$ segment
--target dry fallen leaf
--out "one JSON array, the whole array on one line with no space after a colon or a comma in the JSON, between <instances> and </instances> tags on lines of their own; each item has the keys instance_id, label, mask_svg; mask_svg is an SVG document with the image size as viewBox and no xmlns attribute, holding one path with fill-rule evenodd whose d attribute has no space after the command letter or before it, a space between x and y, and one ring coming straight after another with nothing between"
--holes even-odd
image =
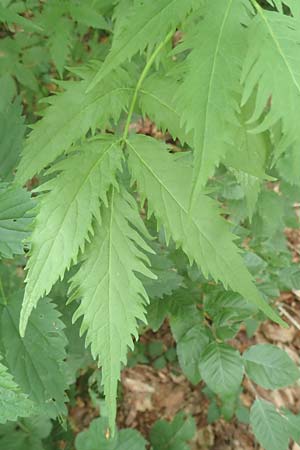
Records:
<instances>
[{"instance_id":1,"label":"dry fallen leaf","mask_svg":"<svg viewBox=\"0 0 300 450\"><path fill-rule=\"evenodd\" d=\"M273 323L267 322L266 323L262 325L261 330L265 336L267 338L272 341L277 342L287 343L291 343L295 337L297 333L297 331L294 326L290 326L290 327L285 329Z\"/></svg>"}]
</instances>

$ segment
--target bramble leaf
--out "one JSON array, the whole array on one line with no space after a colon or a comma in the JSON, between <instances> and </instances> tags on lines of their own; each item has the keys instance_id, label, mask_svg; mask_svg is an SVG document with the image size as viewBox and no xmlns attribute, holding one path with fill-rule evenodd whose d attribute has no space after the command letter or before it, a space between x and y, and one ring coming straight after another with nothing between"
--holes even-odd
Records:
<instances>
[{"instance_id":1,"label":"bramble leaf","mask_svg":"<svg viewBox=\"0 0 300 450\"><path fill-rule=\"evenodd\" d=\"M244 353L243 357L245 364L246 373L253 381L267 389L276 389L284 387L294 383L300 376L299 370L294 362L293 362L285 351L273 345L267 344L262 344L258 345L252 346Z\"/></svg>"},{"instance_id":2,"label":"bramble leaf","mask_svg":"<svg viewBox=\"0 0 300 450\"><path fill-rule=\"evenodd\" d=\"M201 356L200 367L201 374L204 380L212 391L219 394L229 394L237 391L241 384L243 376L243 362L237 350L226 344L220 344L213 342L207 346Z\"/></svg>"},{"instance_id":3,"label":"bramble leaf","mask_svg":"<svg viewBox=\"0 0 300 450\"><path fill-rule=\"evenodd\" d=\"M273 404L261 399L256 399L251 408L250 415L250 423L253 429L255 436L261 445L267 450L287 450L289 442L289 436L287 428L286 419L277 412Z\"/></svg>"}]
</instances>

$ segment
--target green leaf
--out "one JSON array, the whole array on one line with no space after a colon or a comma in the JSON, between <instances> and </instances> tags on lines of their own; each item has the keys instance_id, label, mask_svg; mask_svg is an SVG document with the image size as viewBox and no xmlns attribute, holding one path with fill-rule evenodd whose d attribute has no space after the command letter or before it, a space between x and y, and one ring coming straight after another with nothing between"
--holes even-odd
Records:
<instances>
[{"instance_id":1,"label":"green leaf","mask_svg":"<svg viewBox=\"0 0 300 450\"><path fill-rule=\"evenodd\" d=\"M159 248L159 245L152 245L152 249L157 253L149 256L152 272L156 275L157 279L153 280L146 277L140 276L140 278L146 290L148 295L150 299L157 298L161 298L166 295L170 295L174 291L180 287L183 281L183 277L179 275L171 260L167 256L166 252Z\"/></svg>"},{"instance_id":2,"label":"green leaf","mask_svg":"<svg viewBox=\"0 0 300 450\"><path fill-rule=\"evenodd\" d=\"M203 379L211 390L216 393L223 395L235 392L239 389L243 378L243 362L237 350L226 344L220 344L213 342L207 346L201 356L200 369Z\"/></svg>"},{"instance_id":3,"label":"green leaf","mask_svg":"<svg viewBox=\"0 0 300 450\"><path fill-rule=\"evenodd\" d=\"M251 115L255 99L251 99L244 107L240 109L238 117L239 125L236 129L236 133L233 137L233 141L234 145L229 145L226 153L223 157L223 163L228 167L236 170L238 174L248 174L248 175L261 180L268 178L265 172L268 160L268 156L272 149L272 145L269 133L267 132L256 134L251 133L251 128L248 123L249 116Z\"/></svg>"},{"instance_id":4,"label":"green leaf","mask_svg":"<svg viewBox=\"0 0 300 450\"><path fill-rule=\"evenodd\" d=\"M50 433L52 426L51 421L43 415L39 415L28 419L20 420L16 423L10 423L4 426L0 426L0 447L6 450L44 450L45 448L42 443L42 439L46 438Z\"/></svg>"},{"instance_id":5,"label":"green leaf","mask_svg":"<svg viewBox=\"0 0 300 450\"><path fill-rule=\"evenodd\" d=\"M278 232L282 233L284 228L284 198L273 191L267 190L263 190L260 195L258 200L256 213L253 218L253 226L252 231L257 237L261 236L267 239L269 239L276 235ZM272 219L276 216L276 220Z\"/></svg>"},{"instance_id":6,"label":"green leaf","mask_svg":"<svg viewBox=\"0 0 300 450\"><path fill-rule=\"evenodd\" d=\"M148 305L147 306L147 321L151 329L155 332L160 328L163 323L169 312L170 307L169 302L169 298L167 297L163 297L165 298L155 298L150 300L150 304Z\"/></svg>"},{"instance_id":7,"label":"green leaf","mask_svg":"<svg viewBox=\"0 0 300 450\"><path fill-rule=\"evenodd\" d=\"M110 30L110 28L103 16L98 13L96 9L94 4L88 4L70 3L69 7L70 13L73 19L79 23L84 25L102 30Z\"/></svg>"},{"instance_id":8,"label":"green leaf","mask_svg":"<svg viewBox=\"0 0 300 450\"><path fill-rule=\"evenodd\" d=\"M117 68L124 62L131 59L135 54L144 50L148 45L152 47L159 43L163 40L167 33L176 28L176 27L192 8L196 0L186 0L183 2L180 0L160 0L160 2L149 2L145 0L141 1L132 5L119 21L118 26L115 32L111 50L105 61L103 66L94 77L89 86L88 91L94 88L105 76L109 75L111 71Z\"/></svg>"},{"instance_id":9,"label":"green leaf","mask_svg":"<svg viewBox=\"0 0 300 450\"><path fill-rule=\"evenodd\" d=\"M99 357L99 363L102 367L102 376L104 391L109 412L109 422L110 426L113 430L116 411L116 403L117 385L122 364L125 364L128 347L133 348L133 335L137 340L137 319L145 322L145 303L149 302L146 292L141 282L134 273L137 272L149 277L155 277L147 267L148 259L142 251L153 252L141 236L149 237L139 213L134 199L124 190L120 194L113 188L108 208L102 207L103 222L95 224L95 233L92 241L84 256L85 261L73 279L72 284L73 289L78 289L77 294L81 299L81 303L74 316L74 321L83 315L81 333L87 331L86 343L91 345L92 354L94 358Z\"/></svg>"},{"instance_id":10,"label":"green leaf","mask_svg":"<svg viewBox=\"0 0 300 450\"><path fill-rule=\"evenodd\" d=\"M29 230L32 224L34 202L30 197L30 194L23 189L5 184L0 184L0 256L8 258L12 258L14 254L23 254L23 242L29 235Z\"/></svg>"},{"instance_id":11,"label":"green leaf","mask_svg":"<svg viewBox=\"0 0 300 450\"><path fill-rule=\"evenodd\" d=\"M199 320L199 315L197 311L195 312L195 299L193 293L190 293L187 289L181 288L174 291L170 296L166 296L161 299L151 299L150 303L147 308L147 319L149 324L153 331L157 331L160 327L167 316L172 315L172 319L173 327L172 331L176 340L179 340L189 328L189 321L185 322L179 319L190 311L194 314L195 322L196 324ZM179 320L175 321L178 316Z\"/></svg>"},{"instance_id":12,"label":"green leaf","mask_svg":"<svg viewBox=\"0 0 300 450\"><path fill-rule=\"evenodd\" d=\"M186 376L193 384L197 384L201 380L201 376L199 368L199 364L201 360L202 354L209 341L209 336L205 328L204 323L203 316L195 305L186 306L184 310L184 315L180 309L177 314L171 314L170 322L172 333L176 340L177 344L176 349L181 369ZM172 308L172 300L170 300L171 306Z\"/></svg>"},{"instance_id":13,"label":"green leaf","mask_svg":"<svg viewBox=\"0 0 300 450\"><path fill-rule=\"evenodd\" d=\"M255 436L261 445L267 450L287 450L289 442L289 437L287 429L286 420L279 414L271 403L261 399L257 399L251 407L250 416L250 423L253 429Z\"/></svg>"},{"instance_id":14,"label":"green leaf","mask_svg":"<svg viewBox=\"0 0 300 450\"><path fill-rule=\"evenodd\" d=\"M245 2L233 0L213 1L207 2L203 12L203 17L197 28L192 30L183 44L184 49L191 48L191 52L187 58L187 74L176 95L177 108L180 112L187 131L193 130L194 134L194 168L193 175L194 187L192 191L191 204L197 201L202 188L204 186L225 153L234 135L239 124L235 116L237 109L237 104L232 93L238 90L242 62L245 50L245 30L241 23L247 21Z\"/></svg>"},{"instance_id":15,"label":"green leaf","mask_svg":"<svg viewBox=\"0 0 300 450\"><path fill-rule=\"evenodd\" d=\"M22 16L17 14L11 9L7 7L0 5L0 22L4 22L10 24L15 24L19 25L25 29L29 31L33 31L34 32L38 31L42 31L42 29L31 21L27 19Z\"/></svg>"},{"instance_id":16,"label":"green leaf","mask_svg":"<svg viewBox=\"0 0 300 450\"><path fill-rule=\"evenodd\" d=\"M159 226L164 225L168 240L171 236L178 247L180 245L191 261L195 260L205 277L210 274L216 281L222 281L223 285L239 293L247 300L254 303L271 318L285 326L286 325L263 299L255 286L251 276L244 265L238 249L234 243L234 235L230 233L228 223L220 216L218 204L204 193L199 194L193 209L189 212L189 202L192 186L191 182L192 172L188 158L184 155L174 156L168 153L168 147L164 144L145 136L137 135L128 140L129 156L129 165L132 172L133 181L137 181L138 189L142 196L148 200L148 215L154 212Z\"/></svg>"},{"instance_id":17,"label":"green leaf","mask_svg":"<svg viewBox=\"0 0 300 450\"><path fill-rule=\"evenodd\" d=\"M51 191L41 196L40 206L31 240L32 248L27 266L28 272L26 279L26 286L20 321L20 331L23 336L31 311L43 295L48 294L55 282L64 275L65 271L74 263L76 263L79 251L84 249L85 243L93 232L92 221L94 216L101 222L99 204L99 199L107 203L106 193L112 184L116 184L116 171L121 168L122 152L114 139L104 138L81 145L79 153L70 156L54 165L47 173L60 172L58 176L40 186L36 191Z\"/></svg>"},{"instance_id":18,"label":"green leaf","mask_svg":"<svg viewBox=\"0 0 300 450\"><path fill-rule=\"evenodd\" d=\"M241 389L233 393L221 396L221 405L220 412L222 416L226 421L230 421L233 417L236 411L238 404Z\"/></svg>"},{"instance_id":19,"label":"green leaf","mask_svg":"<svg viewBox=\"0 0 300 450\"><path fill-rule=\"evenodd\" d=\"M171 423L164 420L157 421L152 428L150 432L150 441L154 450L189 450L190 446L186 443L193 438L196 432L196 427L194 418L191 416L184 417L186 416L182 413L178 413L175 417Z\"/></svg>"},{"instance_id":20,"label":"green leaf","mask_svg":"<svg viewBox=\"0 0 300 450\"><path fill-rule=\"evenodd\" d=\"M296 365L291 359L285 351L271 344L261 344L259 345L251 346L243 355L247 375L256 383L267 389L276 389L284 387L294 383L299 378L300 374L299 370Z\"/></svg>"},{"instance_id":21,"label":"green leaf","mask_svg":"<svg viewBox=\"0 0 300 450\"><path fill-rule=\"evenodd\" d=\"M91 69L82 71L84 79L80 81L70 81L61 84L66 87L64 92L55 96L51 96L47 100L50 104L43 118L35 125L27 140L18 169L16 180L21 184L24 183L69 149L71 145L83 137L90 129L105 128L111 118L117 122L122 111L126 108L131 92L129 88L131 80L128 73L122 70L112 74L88 94L84 93L95 70Z\"/></svg>"},{"instance_id":22,"label":"green leaf","mask_svg":"<svg viewBox=\"0 0 300 450\"><path fill-rule=\"evenodd\" d=\"M299 414L297 415L293 414L293 413L286 409L282 410L287 421L286 425L289 434L295 442L299 443L300 441L300 418Z\"/></svg>"},{"instance_id":23,"label":"green leaf","mask_svg":"<svg viewBox=\"0 0 300 450\"><path fill-rule=\"evenodd\" d=\"M8 373L7 369L4 365L0 363L0 423L4 423L9 420L10 421L15 421L19 417L27 417L33 414L34 410L34 404L28 398L28 396L22 393L18 385L14 381L12 376ZM1 440L0 443L1 446Z\"/></svg>"},{"instance_id":24,"label":"green leaf","mask_svg":"<svg viewBox=\"0 0 300 450\"><path fill-rule=\"evenodd\" d=\"M236 416L239 422L240 422L247 425L249 424L250 417L250 413L248 408L244 406L239 406L236 410Z\"/></svg>"},{"instance_id":25,"label":"green leaf","mask_svg":"<svg viewBox=\"0 0 300 450\"><path fill-rule=\"evenodd\" d=\"M2 93L0 103L0 109L1 113L7 108L12 102L17 93L16 84L14 78L8 73L4 73L4 74L0 76L0 88ZM1 155L3 151L3 148L1 148ZM2 115L2 120L4 120L4 118ZM5 129L4 127L4 131L6 131Z\"/></svg>"},{"instance_id":26,"label":"green leaf","mask_svg":"<svg viewBox=\"0 0 300 450\"><path fill-rule=\"evenodd\" d=\"M210 424L214 423L215 422L220 419L221 414L220 409L215 398L214 398L211 400L210 401L207 414L207 423Z\"/></svg>"},{"instance_id":27,"label":"green leaf","mask_svg":"<svg viewBox=\"0 0 300 450\"><path fill-rule=\"evenodd\" d=\"M174 92L178 91L180 84L177 79L176 76L171 73L163 74L157 74L155 73L145 80L142 87L139 92L139 101L143 116L148 116L154 121L157 127L161 128L163 132L168 131L174 139L179 138L182 144L186 142L191 146L193 141L192 140L191 133L187 134L184 129L181 123L181 113L177 108L176 102L174 100Z\"/></svg>"},{"instance_id":28,"label":"green leaf","mask_svg":"<svg viewBox=\"0 0 300 450\"><path fill-rule=\"evenodd\" d=\"M206 312L210 317L216 327L227 326L227 328L230 324L239 323L257 313L257 308L253 305L247 302L236 293L228 292L225 291L219 287L214 287L206 293L204 307Z\"/></svg>"},{"instance_id":29,"label":"green leaf","mask_svg":"<svg viewBox=\"0 0 300 450\"><path fill-rule=\"evenodd\" d=\"M258 178L248 174L244 172L239 172L235 174L238 181L239 181L243 190L246 203L247 211L247 215L250 221L251 222L256 206L259 195L261 188L261 182Z\"/></svg>"},{"instance_id":30,"label":"green leaf","mask_svg":"<svg viewBox=\"0 0 300 450\"><path fill-rule=\"evenodd\" d=\"M8 180L12 178L14 169L16 166L22 147L25 130L24 121L23 117L21 116L22 112L22 108L19 100L17 100L12 104L6 104L0 112L0 178L4 180Z\"/></svg>"},{"instance_id":31,"label":"green leaf","mask_svg":"<svg viewBox=\"0 0 300 450\"><path fill-rule=\"evenodd\" d=\"M115 434L113 437L107 438L106 435L108 428L107 420L104 418L99 418L93 420L88 430L82 432L77 435L75 443L76 450L101 450L124 450L145 450L146 446L146 441L138 431L131 429L123 429Z\"/></svg>"},{"instance_id":32,"label":"green leaf","mask_svg":"<svg viewBox=\"0 0 300 450\"><path fill-rule=\"evenodd\" d=\"M188 379L190 381L194 384L197 384L201 379L201 374L199 371L199 365L203 351L209 341L209 338L204 327L198 324L193 326L177 343L177 353L181 369Z\"/></svg>"},{"instance_id":33,"label":"green leaf","mask_svg":"<svg viewBox=\"0 0 300 450\"><path fill-rule=\"evenodd\" d=\"M64 17L60 17L56 24L55 31L49 36L48 44L50 51L51 56L54 63L61 77L67 61L70 51L71 34L72 30L72 24L68 19Z\"/></svg>"},{"instance_id":34,"label":"green leaf","mask_svg":"<svg viewBox=\"0 0 300 450\"><path fill-rule=\"evenodd\" d=\"M85 346L85 342L83 336L80 336L80 326L79 322L75 323L72 323L72 318L78 305L74 302L68 305L62 303L66 297L66 291L58 299L59 304L59 309L63 317L64 323L66 327L64 331L68 342L67 349L66 365L67 375L67 383L70 385L75 383L80 373L80 369L86 370L85 369L93 364L93 360L89 350ZM56 301L53 290L51 293L52 298Z\"/></svg>"},{"instance_id":35,"label":"green leaf","mask_svg":"<svg viewBox=\"0 0 300 450\"><path fill-rule=\"evenodd\" d=\"M3 311L1 325L2 339L5 350L5 362L14 378L24 393L28 394L31 399L45 412L54 419L57 415L66 413L65 400L66 400L64 392L67 387L64 361L66 357L65 348L67 342L63 332L64 326L60 319L60 315L49 300L45 299L32 314L29 320L25 337L21 339L18 328L20 309L20 297L16 296L9 300Z\"/></svg>"},{"instance_id":36,"label":"green leaf","mask_svg":"<svg viewBox=\"0 0 300 450\"><path fill-rule=\"evenodd\" d=\"M300 289L300 270L298 264L293 264L289 267L284 267L279 273L279 277L280 281L283 286L284 289L292 290L296 290Z\"/></svg>"},{"instance_id":37,"label":"green leaf","mask_svg":"<svg viewBox=\"0 0 300 450\"><path fill-rule=\"evenodd\" d=\"M295 18L299 19L300 17L300 5L298 1L296 0L284 0L284 4L288 5L292 12Z\"/></svg>"},{"instance_id":38,"label":"green leaf","mask_svg":"<svg viewBox=\"0 0 300 450\"><path fill-rule=\"evenodd\" d=\"M256 3L257 14L253 20L248 30L248 40L251 44L245 59L242 82L244 83L243 104L247 102L252 93L256 95L256 103L250 121L254 127L252 131L257 133L269 129L281 120L282 131L276 146L276 156L288 149L292 145L299 145L300 137L298 123L300 119L300 112L298 102L300 94L300 58L299 54L300 34L299 23L292 17L264 10ZM274 66L278 75L274 77ZM288 101L289 107L285 108ZM259 120L259 125L255 123Z\"/></svg>"}]
</instances>

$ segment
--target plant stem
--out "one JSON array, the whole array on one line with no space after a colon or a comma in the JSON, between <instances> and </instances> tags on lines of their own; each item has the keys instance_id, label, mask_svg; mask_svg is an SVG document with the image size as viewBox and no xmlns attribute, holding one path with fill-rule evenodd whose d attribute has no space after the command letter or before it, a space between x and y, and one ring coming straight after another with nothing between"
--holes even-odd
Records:
<instances>
[{"instance_id":1,"label":"plant stem","mask_svg":"<svg viewBox=\"0 0 300 450\"><path fill-rule=\"evenodd\" d=\"M170 40L174 33L173 29L166 37L157 47L150 57L145 66L136 85L134 93L131 102L126 122L124 130L122 140L124 144L128 136L129 130L130 125L135 106L137 99L138 94L143 82L156 58L159 53L169 40Z\"/></svg>"}]
</instances>

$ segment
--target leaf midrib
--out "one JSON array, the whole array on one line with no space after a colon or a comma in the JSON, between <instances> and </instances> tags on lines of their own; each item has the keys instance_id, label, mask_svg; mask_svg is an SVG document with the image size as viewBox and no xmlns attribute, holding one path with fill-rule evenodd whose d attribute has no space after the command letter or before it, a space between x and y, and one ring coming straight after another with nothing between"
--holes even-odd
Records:
<instances>
[{"instance_id":1,"label":"leaf midrib","mask_svg":"<svg viewBox=\"0 0 300 450\"><path fill-rule=\"evenodd\" d=\"M203 165L204 156L204 150L206 147L209 110L210 100L212 95L212 91L213 81L215 77L215 74L217 62L217 56L218 56L221 44L221 39L223 35L224 29L232 6L233 0L229 0L227 9L224 15L217 41L213 58L211 70L211 74L208 87L207 94L205 109L203 129L204 129L201 148L201 155L200 159L197 164L197 168L198 168L200 172ZM198 174L192 190L190 202L189 210L191 210L194 200L199 188L198 187L200 183L200 175Z\"/></svg>"},{"instance_id":2,"label":"leaf midrib","mask_svg":"<svg viewBox=\"0 0 300 450\"><path fill-rule=\"evenodd\" d=\"M281 47L280 43L277 38L270 23L267 19L266 15L263 12L262 8L258 6L258 11L270 35L273 40L278 52L287 68L293 82L297 89L300 95L300 86L297 81L295 77L288 61L286 57L285 56L284 52Z\"/></svg>"},{"instance_id":3,"label":"leaf midrib","mask_svg":"<svg viewBox=\"0 0 300 450\"><path fill-rule=\"evenodd\" d=\"M198 230L201 235L209 244L212 248L216 248L215 247L211 241L203 232L195 221L193 216L189 214L188 209L183 206L168 188L157 175L147 163L139 154L128 140L127 143L132 149L136 155L151 174L156 180L159 184L159 185L163 187L170 196L178 206L188 217L188 214L190 218L193 223Z\"/></svg>"}]
</instances>

